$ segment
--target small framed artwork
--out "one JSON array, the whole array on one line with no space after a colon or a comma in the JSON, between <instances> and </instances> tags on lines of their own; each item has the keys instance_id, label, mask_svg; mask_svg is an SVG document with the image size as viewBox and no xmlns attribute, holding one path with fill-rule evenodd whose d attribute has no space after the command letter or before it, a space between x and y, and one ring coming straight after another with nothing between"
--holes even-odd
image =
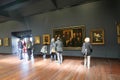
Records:
<instances>
[{"instance_id":1,"label":"small framed artwork","mask_svg":"<svg viewBox=\"0 0 120 80\"><path fill-rule=\"evenodd\" d=\"M2 46L2 39L0 37L0 46Z\"/></svg>"},{"instance_id":2,"label":"small framed artwork","mask_svg":"<svg viewBox=\"0 0 120 80\"><path fill-rule=\"evenodd\" d=\"M118 44L120 44L120 36L118 36L117 40L118 38Z\"/></svg>"},{"instance_id":3,"label":"small framed artwork","mask_svg":"<svg viewBox=\"0 0 120 80\"><path fill-rule=\"evenodd\" d=\"M99 44L97 45L101 44L104 44L104 30L102 29L93 29L93 31L92 29L90 33L91 43L94 44Z\"/></svg>"},{"instance_id":4,"label":"small framed artwork","mask_svg":"<svg viewBox=\"0 0 120 80\"><path fill-rule=\"evenodd\" d=\"M43 44L48 44L46 45L50 44L50 35L48 34L44 34L43 37Z\"/></svg>"},{"instance_id":5,"label":"small framed artwork","mask_svg":"<svg viewBox=\"0 0 120 80\"><path fill-rule=\"evenodd\" d=\"M117 35L120 36L120 24L117 24Z\"/></svg>"},{"instance_id":6,"label":"small framed artwork","mask_svg":"<svg viewBox=\"0 0 120 80\"><path fill-rule=\"evenodd\" d=\"M4 46L9 46L9 38L7 37L3 39L3 42Z\"/></svg>"},{"instance_id":7,"label":"small framed artwork","mask_svg":"<svg viewBox=\"0 0 120 80\"><path fill-rule=\"evenodd\" d=\"M34 43L36 44L40 44L40 36L35 36L34 39Z\"/></svg>"}]
</instances>

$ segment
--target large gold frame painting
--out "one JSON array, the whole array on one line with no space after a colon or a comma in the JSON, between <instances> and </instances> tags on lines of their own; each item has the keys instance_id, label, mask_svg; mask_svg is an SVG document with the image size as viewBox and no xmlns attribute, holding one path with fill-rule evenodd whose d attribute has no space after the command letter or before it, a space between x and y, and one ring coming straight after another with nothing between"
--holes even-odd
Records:
<instances>
[{"instance_id":1,"label":"large gold frame painting","mask_svg":"<svg viewBox=\"0 0 120 80\"><path fill-rule=\"evenodd\" d=\"M67 50L81 50L82 45L84 41L85 35L85 26L83 25L79 26L73 26L61 28L54 28L53 31L53 36L55 39L55 41L57 37L60 37L63 43L63 47L65 47L62 49Z\"/></svg>"},{"instance_id":2,"label":"large gold frame painting","mask_svg":"<svg viewBox=\"0 0 120 80\"><path fill-rule=\"evenodd\" d=\"M43 37L43 44L47 45L50 44L50 34L44 34Z\"/></svg>"},{"instance_id":3,"label":"large gold frame painting","mask_svg":"<svg viewBox=\"0 0 120 80\"><path fill-rule=\"evenodd\" d=\"M90 35L91 39L91 43L94 44L99 45L100 44L104 44L104 30L102 29L93 29L93 31L92 29L90 33L91 37Z\"/></svg>"}]
</instances>

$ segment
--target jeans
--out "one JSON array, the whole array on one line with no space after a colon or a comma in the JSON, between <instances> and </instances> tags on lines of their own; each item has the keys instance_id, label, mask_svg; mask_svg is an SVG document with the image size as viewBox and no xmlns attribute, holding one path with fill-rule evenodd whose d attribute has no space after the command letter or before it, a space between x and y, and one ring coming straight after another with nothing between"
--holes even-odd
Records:
<instances>
[{"instance_id":1,"label":"jeans","mask_svg":"<svg viewBox=\"0 0 120 80\"><path fill-rule=\"evenodd\" d=\"M57 53L58 63L61 64L63 60L62 52L60 51L61 52L58 51Z\"/></svg>"},{"instance_id":2,"label":"jeans","mask_svg":"<svg viewBox=\"0 0 120 80\"><path fill-rule=\"evenodd\" d=\"M31 49L27 49L28 59L28 60L32 60L31 59L32 50Z\"/></svg>"},{"instance_id":3,"label":"jeans","mask_svg":"<svg viewBox=\"0 0 120 80\"><path fill-rule=\"evenodd\" d=\"M88 56L84 56L84 66L88 68L89 70L90 66L90 58L92 57Z\"/></svg>"},{"instance_id":4,"label":"jeans","mask_svg":"<svg viewBox=\"0 0 120 80\"><path fill-rule=\"evenodd\" d=\"M46 53L43 53L43 59L46 59Z\"/></svg>"},{"instance_id":5,"label":"jeans","mask_svg":"<svg viewBox=\"0 0 120 80\"><path fill-rule=\"evenodd\" d=\"M23 49L18 49L19 51L19 56L20 60L23 59L22 50Z\"/></svg>"},{"instance_id":6,"label":"jeans","mask_svg":"<svg viewBox=\"0 0 120 80\"><path fill-rule=\"evenodd\" d=\"M56 53L51 53L51 60L56 60Z\"/></svg>"}]
</instances>

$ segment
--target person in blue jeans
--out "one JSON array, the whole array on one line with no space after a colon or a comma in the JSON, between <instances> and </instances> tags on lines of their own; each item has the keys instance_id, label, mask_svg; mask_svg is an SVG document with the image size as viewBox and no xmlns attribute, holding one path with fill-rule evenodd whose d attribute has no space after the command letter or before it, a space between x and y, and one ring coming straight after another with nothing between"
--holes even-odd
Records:
<instances>
[{"instance_id":1,"label":"person in blue jeans","mask_svg":"<svg viewBox=\"0 0 120 80\"><path fill-rule=\"evenodd\" d=\"M61 37L57 37L57 41L55 43L55 47L57 55L59 65L60 64L63 62L63 55L62 57L63 51L63 43L60 38Z\"/></svg>"},{"instance_id":2,"label":"person in blue jeans","mask_svg":"<svg viewBox=\"0 0 120 80\"><path fill-rule=\"evenodd\" d=\"M20 60L24 59L23 58L23 54L22 53L23 45L22 40L21 38L18 42L18 49Z\"/></svg>"},{"instance_id":3,"label":"person in blue jeans","mask_svg":"<svg viewBox=\"0 0 120 80\"><path fill-rule=\"evenodd\" d=\"M52 37L50 45L50 49L51 61L55 60L56 62L56 56L55 43L55 39L53 38Z\"/></svg>"}]
</instances>

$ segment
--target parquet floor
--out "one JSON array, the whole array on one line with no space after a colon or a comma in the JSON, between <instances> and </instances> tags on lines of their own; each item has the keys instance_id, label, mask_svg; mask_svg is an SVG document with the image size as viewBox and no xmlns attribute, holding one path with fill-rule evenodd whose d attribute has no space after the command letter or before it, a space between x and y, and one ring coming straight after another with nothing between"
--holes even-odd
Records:
<instances>
[{"instance_id":1,"label":"parquet floor","mask_svg":"<svg viewBox=\"0 0 120 80\"><path fill-rule=\"evenodd\" d=\"M91 67L92 68L88 69L83 66L83 58L73 57L64 57L64 60L62 64L61 65L54 61L51 62L49 57L45 60L43 60L41 56L39 56L31 59L33 60L29 61L26 58L22 60L18 60L20 59L15 55L0 55L0 80L120 80L120 60L116 59L110 59L92 58L91 61Z\"/></svg>"}]
</instances>

